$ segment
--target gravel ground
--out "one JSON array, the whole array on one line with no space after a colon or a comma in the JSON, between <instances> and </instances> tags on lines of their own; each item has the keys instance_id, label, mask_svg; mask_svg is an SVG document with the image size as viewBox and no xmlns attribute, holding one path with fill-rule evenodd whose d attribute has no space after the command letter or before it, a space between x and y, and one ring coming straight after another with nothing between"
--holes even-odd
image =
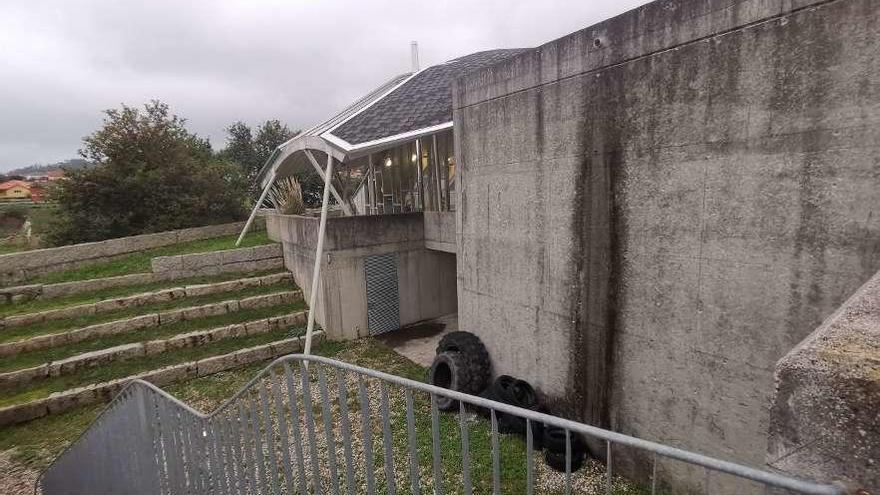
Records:
<instances>
[{"instance_id":1,"label":"gravel ground","mask_svg":"<svg viewBox=\"0 0 880 495\"><path fill-rule=\"evenodd\" d=\"M10 452L0 452L0 493L7 495L34 495L34 488L38 473L11 459Z\"/></svg>"}]
</instances>

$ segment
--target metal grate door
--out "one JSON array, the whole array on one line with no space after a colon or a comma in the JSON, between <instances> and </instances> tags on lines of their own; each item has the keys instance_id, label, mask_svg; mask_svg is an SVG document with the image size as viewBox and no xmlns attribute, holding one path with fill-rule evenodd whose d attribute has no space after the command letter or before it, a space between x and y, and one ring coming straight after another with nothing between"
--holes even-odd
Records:
<instances>
[{"instance_id":1,"label":"metal grate door","mask_svg":"<svg viewBox=\"0 0 880 495\"><path fill-rule=\"evenodd\" d=\"M400 325L399 290L398 285L397 256L394 252L388 254L368 256L364 260L364 265L366 285L366 294L369 332L374 335L398 329Z\"/></svg>"}]
</instances>

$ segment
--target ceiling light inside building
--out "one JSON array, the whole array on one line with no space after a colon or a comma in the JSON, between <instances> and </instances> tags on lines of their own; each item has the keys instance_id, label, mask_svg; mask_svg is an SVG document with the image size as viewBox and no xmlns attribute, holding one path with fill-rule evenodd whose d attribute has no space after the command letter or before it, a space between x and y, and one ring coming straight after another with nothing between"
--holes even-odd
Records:
<instances>
[{"instance_id":1,"label":"ceiling light inside building","mask_svg":"<svg viewBox=\"0 0 880 495\"><path fill-rule=\"evenodd\" d=\"M384 160L385 167L391 167L393 162L392 161L391 157L386 157L385 162Z\"/></svg>"}]
</instances>

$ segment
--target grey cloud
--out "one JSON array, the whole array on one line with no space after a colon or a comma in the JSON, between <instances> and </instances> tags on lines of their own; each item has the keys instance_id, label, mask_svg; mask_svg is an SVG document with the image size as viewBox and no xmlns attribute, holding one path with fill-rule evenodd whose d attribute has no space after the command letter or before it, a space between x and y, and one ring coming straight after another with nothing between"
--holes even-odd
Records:
<instances>
[{"instance_id":1,"label":"grey cloud","mask_svg":"<svg viewBox=\"0 0 880 495\"><path fill-rule=\"evenodd\" d=\"M46 163L73 157L83 138L101 124L101 110L125 104L138 105L155 98L168 102L174 111L189 120L191 129L210 138L216 147L224 146L224 127L239 119L253 124L268 118L280 118L294 127L305 127L325 117L392 76L409 70L409 40L419 40L423 67L482 49L538 45L642 4L645 0L619 0L518 2L504 1L255 1L126 1L98 0L86 2L17 0L0 3L0 171L37 162Z\"/></svg>"}]
</instances>

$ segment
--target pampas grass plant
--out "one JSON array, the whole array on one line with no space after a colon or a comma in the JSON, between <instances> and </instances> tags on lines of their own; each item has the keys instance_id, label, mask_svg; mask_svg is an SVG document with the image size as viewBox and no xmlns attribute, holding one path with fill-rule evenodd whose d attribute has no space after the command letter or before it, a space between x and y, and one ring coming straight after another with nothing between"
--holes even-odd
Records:
<instances>
[{"instance_id":1,"label":"pampas grass plant","mask_svg":"<svg viewBox=\"0 0 880 495\"><path fill-rule=\"evenodd\" d=\"M294 177L285 177L287 178L278 179L272 187L268 195L268 199L278 213L292 215L301 215L305 213L305 205L303 199L301 185Z\"/></svg>"}]
</instances>

